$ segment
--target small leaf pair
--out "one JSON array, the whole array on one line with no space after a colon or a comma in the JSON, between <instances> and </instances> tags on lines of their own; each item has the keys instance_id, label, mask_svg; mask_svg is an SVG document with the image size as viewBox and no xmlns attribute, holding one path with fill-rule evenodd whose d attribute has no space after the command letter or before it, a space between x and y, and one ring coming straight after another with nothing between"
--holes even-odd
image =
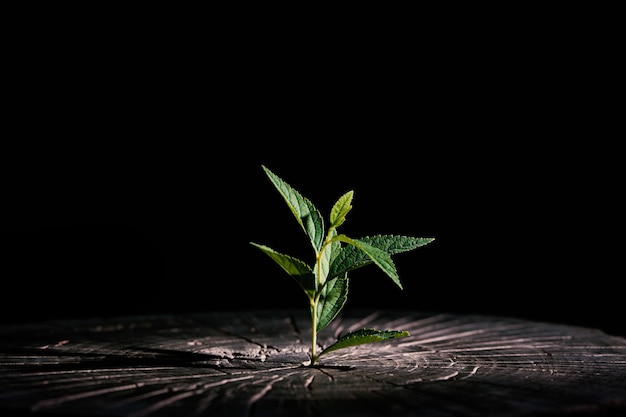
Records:
<instances>
[{"instance_id":1,"label":"small leaf pair","mask_svg":"<svg viewBox=\"0 0 626 417\"><path fill-rule=\"evenodd\" d=\"M360 329L342 336L336 342L317 353L317 334L330 324L338 315L346 303L349 284L347 273L370 264L376 265L401 289L403 288L396 268L391 256L395 254L412 250L432 242L435 238L426 238L392 235L368 236L356 239L338 233L337 228L345 222L346 216L352 208L353 191L349 191L342 195L333 206L330 212L328 229L325 228L324 220L318 209L306 198L268 168L262 165L264 172L281 195L304 232L309 239L315 254L314 263L310 265L294 257L280 253L267 246L249 242L267 255L297 282L309 299L312 326L311 343L311 365L315 365L321 355L342 348L368 343L409 336L409 332L394 330Z\"/></svg>"}]
</instances>

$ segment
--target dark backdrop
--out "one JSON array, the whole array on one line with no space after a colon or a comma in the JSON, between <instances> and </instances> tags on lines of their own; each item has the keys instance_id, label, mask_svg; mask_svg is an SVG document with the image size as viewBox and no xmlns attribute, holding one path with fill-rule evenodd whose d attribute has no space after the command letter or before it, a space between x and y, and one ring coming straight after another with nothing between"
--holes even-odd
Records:
<instances>
[{"instance_id":1,"label":"dark backdrop","mask_svg":"<svg viewBox=\"0 0 626 417\"><path fill-rule=\"evenodd\" d=\"M105 49L110 38L77 50L74 36L66 49L38 37L27 56L37 62L13 69L20 81L7 114L2 189L2 321L8 323L57 318L277 308L309 308L301 290L272 261L248 243L253 240L310 262L312 253L300 228L260 167L265 164L312 201L326 217L337 197L354 189L354 207L341 231L353 237L386 233L437 238L431 245L394 257L405 290L401 291L373 265L353 272L347 308L415 310L503 315L597 327L624 336L620 223L621 163L611 141L611 125L616 113L606 102L604 94L611 86L609 68L594 47L581 52L581 43L552 44L524 39L502 41L486 36L428 39L402 45L369 43L333 52L312 48L284 49L245 38L235 50L213 44L210 55L180 44L157 42ZM74 65L79 50L81 67Z\"/></svg>"},{"instance_id":2,"label":"dark backdrop","mask_svg":"<svg viewBox=\"0 0 626 417\"><path fill-rule=\"evenodd\" d=\"M310 262L313 256L307 240L284 202L260 168L264 163L314 203L327 218L331 206L342 193L354 189L353 209L341 230L352 237L388 233L437 238L431 245L393 256L405 289L401 291L373 265L353 272L347 308L395 308L449 312L499 314L592 326L623 334L622 304L611 236L610 199L606 194L559 151L523 146L504 152L501 145L486 145L474 140L453 141L415 131L387 133L383 130L339 137L332 134L299 135L295 132L280 139L265 137L240 141L233 138L198 140L170 154L170 145L162 145L157 156L148 145L128 155L119 147L119 154L102 159L81 155L46 162L45 169L27 168L14 172L20 188L7 202L11 210L2 233L3 322L53 318L273 308L307 308L306 300L295 283L267 257L249 244L250 240Z\"/></svg>"}]
</instances>

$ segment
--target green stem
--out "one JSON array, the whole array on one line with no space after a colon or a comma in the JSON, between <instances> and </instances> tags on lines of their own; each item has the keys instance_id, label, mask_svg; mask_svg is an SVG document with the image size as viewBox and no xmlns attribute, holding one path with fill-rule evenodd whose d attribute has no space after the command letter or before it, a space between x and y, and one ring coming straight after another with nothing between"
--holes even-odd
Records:
<instances>
[{"instance_id":1,"label":"green stem","mask_svg":"<svg viewBox=\"0 0 626 417\"><path fill-rule=\"evenodd\" d=\"M315 295L310 299L312 328L311 333L311 366L315 365L318 358L316 353L317 339L317 310L323 286L321 272L321 257L327 245L331 244L332 235L335 228L331 227L328 232L325 241L319 250L316 250L316 260Z\"/></svg>"},{"instance_id":2,"label":"green stem","mask_svg":"<svg viewBox=\"0 0 626 417\"><path fill-rule=\"evenodd\" d=\"M311 300L311 321L312 325L311 336L311 365L314 365L317 359L316 355L317 335L317 312L318 296L317 298Z\"/></svg>"}]
</instances>

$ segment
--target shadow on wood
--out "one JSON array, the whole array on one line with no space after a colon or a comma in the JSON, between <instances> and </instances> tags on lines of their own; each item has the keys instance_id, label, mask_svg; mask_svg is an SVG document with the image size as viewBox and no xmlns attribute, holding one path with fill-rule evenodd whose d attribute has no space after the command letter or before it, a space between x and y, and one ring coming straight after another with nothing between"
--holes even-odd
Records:
<instances>
[{"instance_id":1,"label":"shadow on wood","mask_svg":"<svg viewBox=\"0 0 626 417\"><path fill-rule=\"evenodd\" d=\"M310 348L310 321L306 314L284 310L263 310L259 311L122 317L51 321L32 324L5 325L0 327L0 409L4 415L81 416L141 417L148 416L375 416L569 416L622 415L626 413L626 340L594 329L490 316L391 311L368 312L359 310L345 313L320 334L320 345L327 346L340 334L363 327L408 330L412 335L401 339L353 347L332 352L321 358L318 367L305 366Z\"/></svg>"}]
</instances>

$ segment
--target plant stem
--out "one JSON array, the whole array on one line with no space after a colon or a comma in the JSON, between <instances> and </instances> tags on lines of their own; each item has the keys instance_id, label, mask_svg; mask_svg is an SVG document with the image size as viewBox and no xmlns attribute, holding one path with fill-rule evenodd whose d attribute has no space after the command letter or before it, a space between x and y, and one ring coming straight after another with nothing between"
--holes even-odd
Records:
<instances>
[{"instance_id":1,"label":"plant stem","mask_svg":"<svg viewBox=\"0 0 626 417\"><path fill-rule=\"evenodd\" d=\"M331 227L328 232L325 240L320 249L315 251L315 261L316 265L315 270L315 288L314 295L310 298L311 316L312 329L311 332L311 366L315 364L318 358L316 352L318 316L317 311L319 302L325 282L323 284L322 279L322 256L327 246L331 244L333 233L336 227ZM326 279L326 274L323 278Z\"/></svg>"},{"instance_id":2,"label":"plant stem","mask_svg":"<svg viewBox=\"0 0 626 417\"><path fill-rule=\"evenodd\" d=\"M314 365L317 359L316 355L317 333L316 328L317 330L317 311L318 299L316 296L315 299L311 299L311 321L312 325L311 336L311 365Z\"/></svg>"},{"instance_id":3,"label":"plant stem","mask_svg":"<svg viewBox=\"0 0 626 417\"><path fill-rule=\"evenodd\" d=\"M311 314L311 323L312 327L311 332L311 366L315 365L317 358L316 354L317 336L317 310L322 289L321 276L321 255L323 252L325 245L324 243L319 251L315 251L316 272L315 273L315 291L314 296L310 298Z\"/></svg>"}]
</instances>

